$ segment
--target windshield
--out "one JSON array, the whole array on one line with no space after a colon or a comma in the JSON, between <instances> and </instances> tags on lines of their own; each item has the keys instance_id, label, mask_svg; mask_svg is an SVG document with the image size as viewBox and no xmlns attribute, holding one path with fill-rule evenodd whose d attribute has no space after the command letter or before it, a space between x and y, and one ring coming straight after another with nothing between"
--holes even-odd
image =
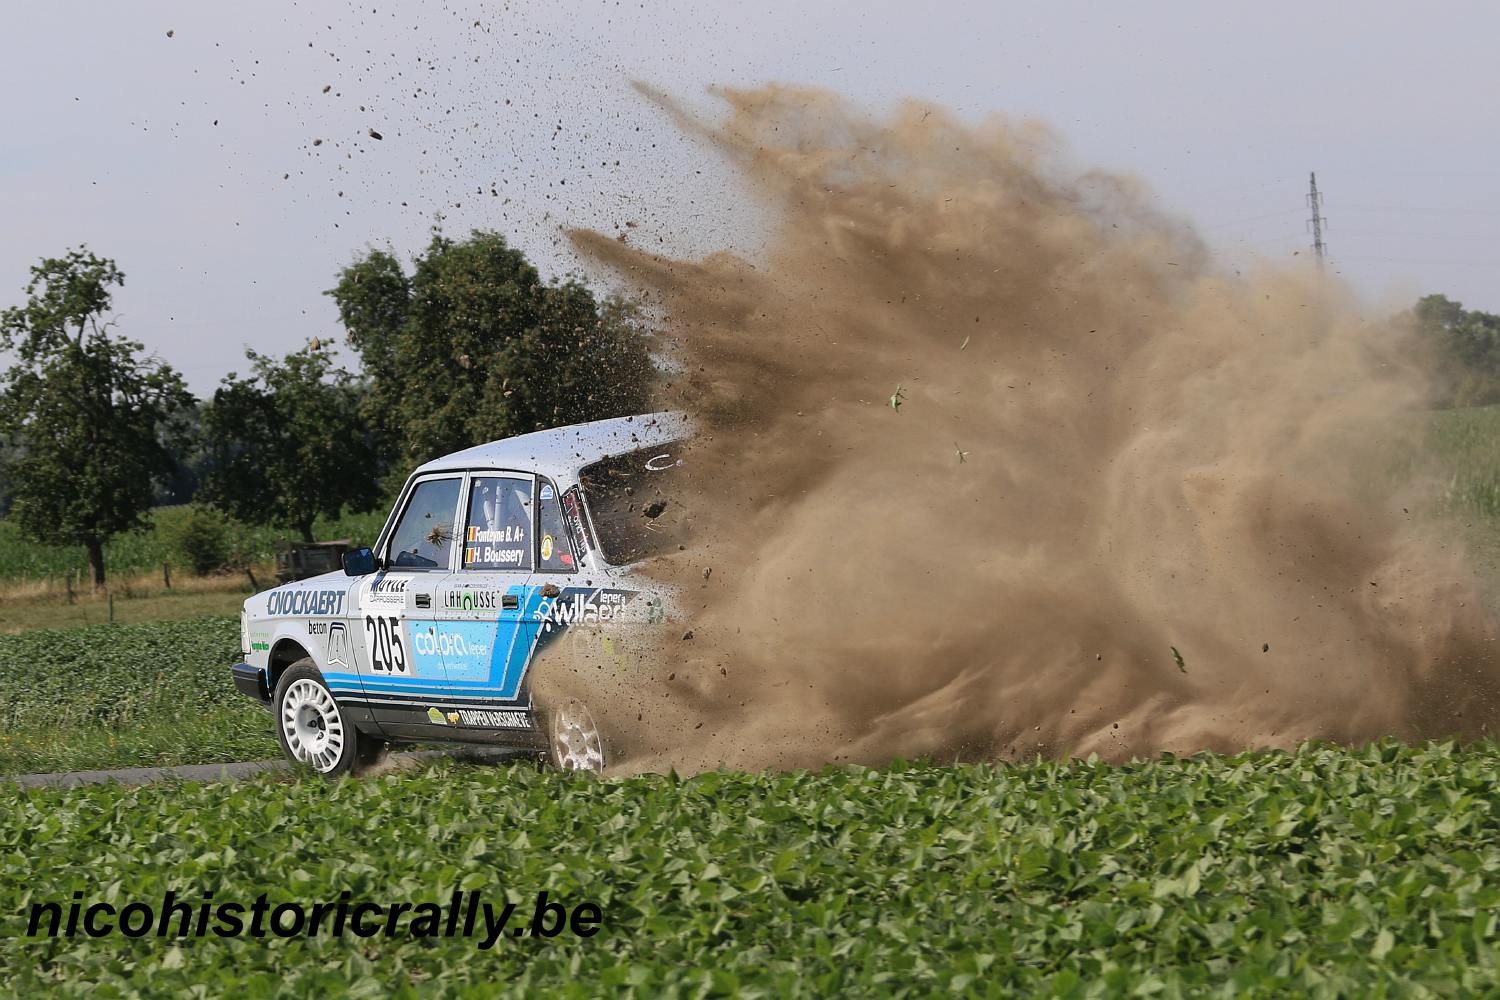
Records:
<instances>
[{"instance_id":1,"label":"windshield","mask_svg":"<svg viewBox=\"0 0 1500 1000\"><path fill-rule=\"evenodd\" d=\"M687 542L692 517L680 499L683 442L679 441L609 457L586 467L581 472L582 487L605 561L618 566L673 551Z\"/></svg>"}]
</instances>

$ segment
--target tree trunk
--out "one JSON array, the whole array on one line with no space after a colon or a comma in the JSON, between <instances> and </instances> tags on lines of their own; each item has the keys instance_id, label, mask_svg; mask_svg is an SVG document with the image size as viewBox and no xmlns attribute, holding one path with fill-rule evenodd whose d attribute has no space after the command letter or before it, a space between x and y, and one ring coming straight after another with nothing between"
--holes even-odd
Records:
<instances>
[{"instance_id":1,"label":"tree trunk","mask_svg":"<svg viewBox=\"0 0 1500 1000\"><path fill-rule=\"evenodd\" d=\"M297 526L302 536L303 541L310 544L315 541L313 530L313 523L311 519L298 524Z\"/></svg>"},{"instance_id":2,"label":"tree trunk","mask_svg":"<svg viewBox=\"0 0 1500 1000\"><path fill-rule=\"evenodd\" d=\"M89 538L85 542L88 564L91 576L93 589L97 591L105 585L105 568L101 541L96 538Z\"/></svg>"}]
</instances>

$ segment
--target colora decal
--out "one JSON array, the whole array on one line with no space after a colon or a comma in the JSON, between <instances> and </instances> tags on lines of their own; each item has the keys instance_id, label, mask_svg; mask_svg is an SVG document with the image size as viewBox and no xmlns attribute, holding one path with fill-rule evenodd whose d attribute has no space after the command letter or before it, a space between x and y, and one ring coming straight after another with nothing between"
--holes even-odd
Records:
<instances>
[{"instance_id":1,"label":"colora decal","mask_svg":"<svg viewBox=\"0 0 1500 1000\"><path fill-rule=\"evenodd\" d=\"M342 614L345 592L333 590L308 590L304 589L286 590L271 590L268 599L268 614L274 616L329 616Z\"/></svg>"},{"instance_id":2,"label":"colora decal","mask_svg":"<svg viewBox=\"0 0 1500 1000\"><path fill-rule=\"evenodd\" d=\"M450 681L487 681L490 676L491 657L496 635L496 622L413 621L411 630L413 654L420 676L445 677Z\"/></svg>"}]
</instances>

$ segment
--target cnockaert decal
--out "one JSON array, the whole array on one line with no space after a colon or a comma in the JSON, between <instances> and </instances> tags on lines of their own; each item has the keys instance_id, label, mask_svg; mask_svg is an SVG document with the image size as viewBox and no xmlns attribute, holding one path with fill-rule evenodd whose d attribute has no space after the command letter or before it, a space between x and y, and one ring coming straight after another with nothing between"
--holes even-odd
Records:
<instances>
[{"instance_id":1,"label":"cnockaert decal","mask_svg":"<svg viewBox=\"0 0 1500 1000\"><path fill-rule=\"evenodd\" d=\"M298 616L303 617L340 615L343 611L345 592L336 590L277 589L269 592L267 613L273 616Z\"/></svg>"}]
</instances>

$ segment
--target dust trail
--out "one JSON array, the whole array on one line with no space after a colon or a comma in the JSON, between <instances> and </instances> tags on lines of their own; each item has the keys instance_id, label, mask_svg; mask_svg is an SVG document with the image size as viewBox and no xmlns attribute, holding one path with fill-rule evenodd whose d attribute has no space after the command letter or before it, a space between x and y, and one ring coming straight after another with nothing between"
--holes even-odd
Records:
<instances>
[{"instance_id":1,"label":"dust trail","mask_svg":"<svg viewBox=\"0 0 1500 1000\"><path fill-rule=\"evenodd\" d=\"M1245 279L1217 271L1189 227L1164 215L1130 178L1073 170L1045 127L996 119L971 127L932 105L906 104L887 119L870 118L823 91L778 86L721 92L729 113L707 124L660 97L681 124L730 157L779 217L767 255L754 265L727 252L693 262L662 259L595 232L574 232L575 245L661 303L682 369L662 402L691 408L707 430L692 454L693 486L678 500L709 544L656 568L684 586L694 633L653 654L647 686L608 706L639 767L784 766L920 755L974 759L1036 754L1133 754L1487 731L1497 719L1493 631L1459 556L1424 538L1375 469L1421 397L1421 377L1404 361L1398 329L1364 320L1344 289L1307 271L1266 270Z\"/></svg>"}]
</instances>

